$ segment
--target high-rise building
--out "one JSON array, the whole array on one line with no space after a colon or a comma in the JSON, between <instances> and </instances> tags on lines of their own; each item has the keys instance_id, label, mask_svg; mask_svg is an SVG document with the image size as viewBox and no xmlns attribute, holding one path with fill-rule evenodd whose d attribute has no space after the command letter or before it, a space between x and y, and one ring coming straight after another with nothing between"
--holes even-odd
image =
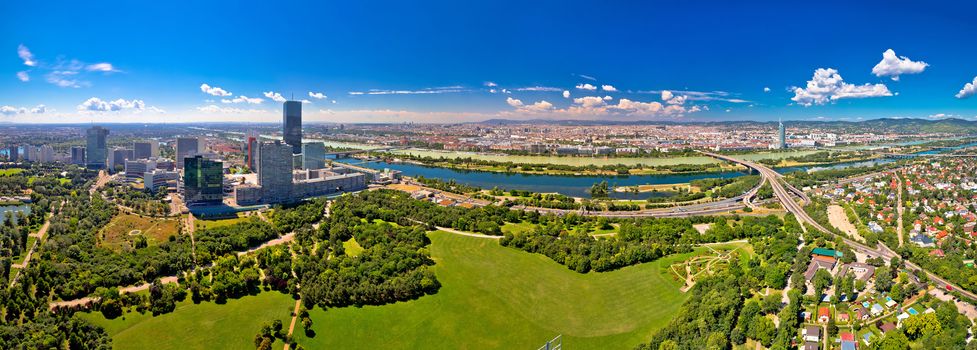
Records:
<instances>
[{"instance_id":1,"label":"high-rise building","mask_svg":"<svg viewBox=\"0 0 977 350\"><path fill-rule=\"evenodd\" d=\"M8 160L8 161L13 162L17 162L19 159L19 146L13 145L15 146L10 146L7 148Z\"/></svg>"},{"instance_id":2,"label":"high-rise building","mask_svg":"<svg viewBox=\"0 0 977 350\"><path fill-rule=\"evenodd\" d=\"M785 127L781 120L779 120L778 131L778 148L783 149L787 149Z\"/></svg>"},{"instance_id":3,"label":"high-rise building","mask_svg":"<svg viewBox=\"0 0 977 350\"><path fill-rule=\"evenodd\" d=\"M51 163L55 161L55 153L53 147L45 144L38 147L38 161L44 163Z\"/></svg>"},{"instance_id":4,"label":"high-rise building","mask_svg":"<svg viewBox=\"0 0 977 350\"><path fill-rule=\"evenodd\" d=\"M183 184L184 200L187 205L204 204L217 204L221 202L223 197L223 167L222 162L208 159L200 155L184 158L184 179Z\"/></svg>"},{"instance_id":5,"label":"high-rise building","mask_svg":"<svg viewBox=\"0 0 977 350\"><path fill-rule=\"evenodd\" d=\"M321 169L325 167L325 160L326 148L322 142L315 142L311 143L304 143L302 147L302 169Z\"/></svg>"},{"instance_id":6,"label":"high-rise building","mask_svg":"<svg viewBox=\"0 0 977 350\"><path fill-rule=\"evenodd\" d=\"M71 149L71 164L80 165L84 165L86 157L85 158L86 149L85 147L77 146L72 146Z\"/></svg>"},{"instance_id":7,"label":"high-rise building","mask_svg":"<svg viewBox=\"0 0 977 350\"><path fill-rule=\"evenodd\" d=\"M269 203L276 203L289 201L291 197L293 157L291 146L276 141L272 143L261 143L258 149L258 169L257 184L262 187L262 200Z\"/></svg>"},{"instance_id":8,"label":"high-rise building","mask_svg":"<svg viewBox=\"0 0 977 350\"><path fill-rule=\"evenodd\" d=\"M87 145L86 149L87 153L86 155L87 167L90 169L105 169L108 158L108 150L106 140L109 133L109 130L99 126L93 126L92 128L88 129L86 133Z\"/></svg>"},{"instance_id":9,"label":"high-rise building","mask_svg":"<svg viewBox=\"0 0 977 350\"><path fill-rule=\"evenodd\" d=\"M155 140L150 140L148 141L141 141L133 142L134 159L147 159L157 157L159 156L159 142Z\"/></svg>"},{"instance_id":10,"label":"high-rise building","mask_svg":"<svg viewBox=\"0 0 977 350\"><path fill-rule=\"evenodd\" d=\"M248 168L253 172L257 172L257 166L256 155L258 151L259 142L257 136L252 135L247 137L246 142L244 146L245 155L246 157L245 162Z\"/></svg>"},{"instance_id":11,"label":"high-rise building","mask_svg":"<svg viewBox=\"0 0 977 350\"><path fill-rule=\"evenodd\" d=\"M134 159L133 154L133 150L129 149L120 148L116 148L112 150L108 165L110 170L114 171L120 166L124 166L126 160Z\"/></svg>"},{"instance_id":12,"label":"high-rise building","mask_svg":"<svg viewBox=\"0 0 977 350\"><path fill-rule=\"evenodd\" d=\"M38 148L32 145L24 145L23 148L22 155L24 161L33 162L39 162L40 155L39 154Z\"/></svg>"},{"instance_id":13,"label":"high-rise building","mask_svg":"<svg viewBox=\"0 0 977 350\"><path fill-rule=\"evenodd\" d=\"M301 153L302 149L302 101L286 101L283 105L283 138L284 142L292 147L292 153L295 154Z\"/></svg>"},{"instance_id":14,"label":"high-rise building","mask_svg":"<svg viewBox=\"0 0 977 350\"><path fill-rule=\"evenodd\" d=\"M197 137L181 137L177 138L176 147L176 157L175 162L178 168L182 168L184 164L184 158L188 157L192 157L197 154L205 152L205 143L203 138Z\"/></svg>"}]
</instances>

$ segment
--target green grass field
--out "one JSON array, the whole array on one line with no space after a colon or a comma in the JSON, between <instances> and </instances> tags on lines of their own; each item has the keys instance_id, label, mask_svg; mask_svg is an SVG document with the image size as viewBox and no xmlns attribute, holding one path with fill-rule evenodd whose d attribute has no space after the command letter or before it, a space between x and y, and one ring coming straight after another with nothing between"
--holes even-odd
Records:
<instances>
[{"instance_id":1,"label":"green grass field","mask_svg":"<svg viewBox=\"0 0 977 350\"><path fill-rule=\"evenodd\" d=\"M351 238L343 243L344 250L347 255L352 256L357 256L365 249L356 242L355 238Z\"/></svg>"},{"instance_id":2,"label":"green grass field","mask_svg":"<svg viewBox=\"0 0 977 350\"><path fill-rule=\"evenodd\" d=\"M291 319L290 314L295 302L290 296L275 292L265 292L255 296L249 296L239 299L229 300L226 304L220 305L210 302L194 304L188 300L179 304L174 312L154 317L151 313L141 314L133 312L112 320L107 320L99 313L78 313L83 317L105 328L113 340L113 347L118 350L133 349L181 350L186 349L254 349L253 339L263 325L277 318L287 327ZM280 344L275 349L282 349Z\"/></svg>"},{"instance_id":3,"label":"green grass field","mask_svg":"<svg viewBox=\"0 0 977 350\"><path fill-rule=\"evenodd\" d=\"M561 333L566 347L574 349L609 349L630 348L650 338L653 332L667 323L677 311L686 296L677 291L680 283L660 274L660 267L685 259L690 255L674 256L654 262L603 273L577 274L543 256L499 246L495 240L460 236L434 231L430 250L437 263L436 273L443 286L437 294L411 301L382 306L354 307L324 310L317 308L311 311L316 337L309 339L297 325L295 337L305 348L316 349L420 348L431 349L534 349Z\"/></svg>"},{"instance_id":4,"label":"green grass field","mask_svg":"<svg viewBox=\"0 0 977 350\"><path fill-rule=\"evenodd\" d=\"M238 214L238 217L226 219L208 220L198 218L194 220L195 225L197 230L218 228L221 227L233 225L242 222L252 219L249 217Z\"/></svg>"},{"instance_id":5,"label":"green grass field","mask_svg":"<svg viewBox=\"0 0 977 350\"><path fill-rule=\"evenodd\" d=\"M21 168L9 168L7 169L0 169L0 176L11 176L20 174L25 170Z\"/></svg>"}]
</instances>

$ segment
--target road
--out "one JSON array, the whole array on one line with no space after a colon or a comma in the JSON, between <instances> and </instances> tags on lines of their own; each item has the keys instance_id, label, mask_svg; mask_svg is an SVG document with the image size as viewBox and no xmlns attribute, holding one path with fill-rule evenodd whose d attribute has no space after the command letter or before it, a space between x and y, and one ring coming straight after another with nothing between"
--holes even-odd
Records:
<instances>
[{"instance_id":1,"label":"road","mask_svg":"<svg viewBox=\"0 0 977 350\"><path fill-rule=\"evenodd\" d=\"M827 229L808 215L798 203L791 198L791 192L797 189L788 190L781 181L782 175L771 169L761 164L734 158L729 156L707 152L702 152L702 154L715 158L743 165L758 172L769 181L776 197L782 204L786 210L795 215L796 219L803 224L807 224L821 232L830 235L835 234ZM887 261L900 255L880 242L875 249L845 237L839 237L854 250L867 256L880 257ZM940 288L953 290L970 299L977 300L977 294L962 289L939 276L923 269L913 262L903 259L904 265L907 269L923 271L933 284Z\"/></svg>"}]
</instances>

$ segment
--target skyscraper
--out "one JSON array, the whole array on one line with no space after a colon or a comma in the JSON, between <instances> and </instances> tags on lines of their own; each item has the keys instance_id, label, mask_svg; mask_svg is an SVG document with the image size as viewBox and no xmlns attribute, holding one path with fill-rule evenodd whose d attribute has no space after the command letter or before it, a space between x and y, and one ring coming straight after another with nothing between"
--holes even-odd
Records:
<instances>
[{"instance_id":1,"label":"skyscraper","mask_svg":"<svg viewBox=\"0 0 977 350\"><path fill-rule=\"evenodd\" d=\"M147 159L159 156L159 142L155 140L151 140L147 141L141 141L133 142L134 159Z\"/></svg>"},{"instance_id":2,"label":"skyscraper","mask_svg":"<svg viewBox=\"0 0 977 350\"><path fill-rule=\"evenodd\" d=\"M778 131L778 148L783 149L787 149L786 139L785 132L785 127L781 120L779 120Z\"/></svg>"},{"instance_id":3,"label":"skyscraper","mask_svg":"<svg viewBox=\"0 0 977 350\"><path fill-rule=\"evenodd\" d=\"M71 149L71 164L80 165L84 165L86 157L85 154L86 152L86 148L81 146L72 146Z\"/></svg>"},{"instance_id":4,"label":"skyscraper","mask_svg":"<svg viewBox=\"0 0 977 350\"><path fill-rule=\"evenodd\" d=\"M203 138L195 137L178 137L176 144L176 156L175 163L179 169L184 167L184 158L193 156L204 151L205 145Z\"/></svg>"},{"instance_id":5,"label":"skyscraper","mask_svg":"<svg viewBox=\"0 0 977 350\"><path fill-rule=\"evenodd\" d=\"M223 175L222 162L208 159L198 155L191 157L187 157L183 159L184 165L184 200L188 205L201 204L217 204L221 202L223 197Z\"/></svg>"},{"instance_id":6,"label":"skyscraper","mask_svg":"<svg viewBox=\"0 0 977 350\"><path fill-rule=\"evenodd\" d=\"M87 141L86 154L87 167L90 169L105 169L108 156L108 151L106 141L109 130L99 126L94 126L86 131Z\"/></svg>"},{"instance_id":7,"label":"skyscraper","mask_svg":"<svg viewBox=\"0 0 977 350\"><path fill-rule=\"evenodd\" d=\"M13 145L15 146L9 146L8 149L8 161L12 162L16 162L18 161L19 153L19 146Z\"/></svg>"},{"instance_id":8,"label":"skyscraper","mask_svg":"<svg viewBox=\"0 0 977 350\"><path fill-rule=\"evenodd\" d=\"M325 167L325 158L326 148L322 142L315 142L311 143L304 143L302 147L302 169L321 169Z\"/></svg>"},{"instance_id":9,"label":"skyscraper","mask_svg":"<svg viewBox=\"0 0 977 350\"><path fill-rule=\"evenodd\" d=\"M272 143L260 143L257 156L258 166L258 171L257 184L262 187L262 201L269 203L274 203L285 202L291 199L291 193L293 177L292 172L292 147L277 141Z\"/></svg>"},{"instance_id":10,"label":"skyscraper","mask_svg":"<svg viewBox=\"0 0 977 350\"><path fill-rule=\"evenodd\" d=\"M292 153L295 154L301 153L302 149L302 101L286 101L283 105L283 138L284 142L292 147Z\"/></svg>"},{"instance_id":11,"label":"skyscraper","mask_svg":"<svg viewBox=\"0 0 977 350\"><path fill-rule=\"evenodd\" d=\"M257 165L256 156L258 149L259 144L257 135L251 135L246 138L246 142L245 147L246 164L252 172L257 172Z\"/></svg>"}]
</instances>

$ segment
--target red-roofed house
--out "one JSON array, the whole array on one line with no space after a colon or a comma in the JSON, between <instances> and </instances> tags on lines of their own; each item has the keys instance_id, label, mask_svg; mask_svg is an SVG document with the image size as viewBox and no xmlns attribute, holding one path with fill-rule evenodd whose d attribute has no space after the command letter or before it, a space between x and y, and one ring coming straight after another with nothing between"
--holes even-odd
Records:
<instances>
[{"instance_id":1,"label":"red-roofed house","mask_svg":"<svg viewBox=\"0 0 977 350\"><path fill-rule=\"evenodd\" d=\"M826 323L830 321L830 311L828 307L820 307L818 311L818 322L822 323Z\"/></svg>"}]
</instances>

